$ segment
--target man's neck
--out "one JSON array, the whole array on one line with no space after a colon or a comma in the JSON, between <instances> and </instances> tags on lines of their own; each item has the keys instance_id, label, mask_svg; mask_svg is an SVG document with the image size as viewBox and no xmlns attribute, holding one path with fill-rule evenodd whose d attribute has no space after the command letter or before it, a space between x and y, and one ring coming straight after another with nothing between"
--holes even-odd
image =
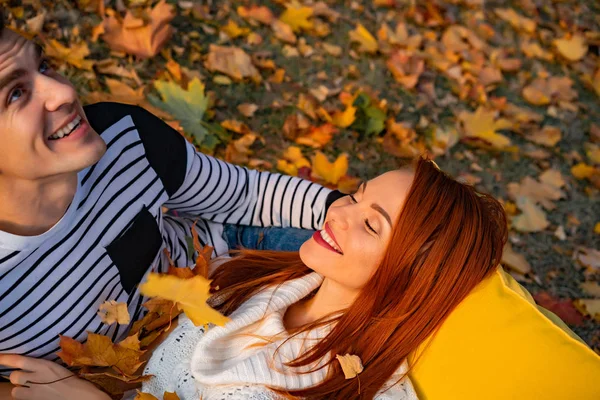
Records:
<instances>
[{"instance_id":1,"label":"man's neck","mask_svg":"<svg viewBox=\"0 0 600 400\"><path fill-rule=\"evenodd\" d=\"M49 230L63 217L77 190L77 173L52 177L37 181L9 179L0 175L0 231L22 236L32 236L39 235Z\"/></svg>"},{"instance_id":2,"label":"man's neck","mask_svg":"<svg viewBox=\"0 0 600 400\"><path fill-rule=\"evenodd\" d=\"M287 330L293 330L313 322L329 314L339 312L347 308L351 305L358 295L359 291L347 288L327 278L326 277L315 295L311 298L296 303L290 306L285 315L284 320L284 324Z\"/></svg>"}]
</instances>

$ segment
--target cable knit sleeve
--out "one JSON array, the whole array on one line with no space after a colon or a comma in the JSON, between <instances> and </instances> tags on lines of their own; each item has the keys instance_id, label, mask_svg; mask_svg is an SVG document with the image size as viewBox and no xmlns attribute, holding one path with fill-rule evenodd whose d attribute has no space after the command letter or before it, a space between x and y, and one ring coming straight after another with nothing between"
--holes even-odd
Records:
<instances>
[{"instance_id":1,"label":"cable knit sleeve","mask_svg":"<svg viewBox=\"0 0 600 400\"><path fill-rule=\"evenodd\" d=\"M178 325L167 337L165 341L156 348L145 369L144 374L153 375L152 379L143 384L142 391L153 395L161 400L165 391L174 392L182 399L199 399L200 395L191 374L190 361L197 343L204 333L204 328L196 326L183 314L179 316Z\"/></svg>"}]
</instances>

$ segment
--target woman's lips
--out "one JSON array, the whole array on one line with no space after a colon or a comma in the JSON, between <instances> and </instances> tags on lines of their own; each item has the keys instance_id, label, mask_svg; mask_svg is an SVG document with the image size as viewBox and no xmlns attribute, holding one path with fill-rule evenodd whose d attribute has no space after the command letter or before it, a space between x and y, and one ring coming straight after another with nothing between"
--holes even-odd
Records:
<instances>
[{"instance_id":1,"label":"woman's lips","mask_svg":"<svg viewBox=\"0 0 600 400\"><path fill-rule=\"evenodd\" d=\"M342 248L337 241L335 236L333 233L333 232L329 226L329 224L327 221L324 226L325 231L326 231L330 238L334 241L336 245L340 250L341 253L343 253L343 249Z\"/></svg>"},{"instance_id":2,"label":"woman's lips","mask_svg":"<svg viewBox=\"0 0 600 400\"><path fill-rule=\"evenodd\" d=\"M342 254L336 250L324 240L321 236L320 231L317 231L313 234L312 238L320 245L333 252L337 254Z\"/></svg>"}]
</instances>

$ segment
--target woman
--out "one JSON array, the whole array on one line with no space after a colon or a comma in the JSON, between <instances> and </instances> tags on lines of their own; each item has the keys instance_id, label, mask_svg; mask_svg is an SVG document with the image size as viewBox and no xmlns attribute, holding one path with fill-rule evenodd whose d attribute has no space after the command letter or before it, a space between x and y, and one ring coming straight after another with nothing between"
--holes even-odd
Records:
<instances>
[{"instance_id":1,"label":"woman","mask_svg":"<svg viewBox=\"0 0 600 400\"><path fill-rule=\"evenodd\" d=\"M439 170L433 162L420 158L411 167L389 172L362 184L356 193L336 200L328 210L325 226L302 245L299 252L244 251L211 271L213 296L210 304L231 319L224 327L196 328L183 314L178 325L153 353L144 373L155 375L141 390L161 398L165 391L177 392L181 399L268 399L291 398L329 399L417 399L408 376L407 356L438 328L450 313L499 263L507 236L507 222L502 206L494 199L452 179ZM346 379L336 356L347 354L359 356L365 369L355 377Z\"/></svg>"},{"instance_id":2,"label":"woman","mask_svg":"<svg viewBox=\"0 0 600 400\"><path fill-rule=\"evenodd\" d=\"M413 167L389 172L363 184L355 194L337 200L329 209L324 228L303 244L298 253L247 251L221 265L212 276L216 295L212 300L213 306L232 319L226 326L212 329L195 328L186 317L181 317L180 325L154 353L145 372L156 375L143 389L159 397L166 391L177 391L181 398L278 398L267 393L324 399L417 398L408 378L402 379L407 372L406 357L437 328L460 301L498 265L507 236L507 224L502 206L495 200L449 178L431 162L420 158ZM346 380L335 355L358 354L365 368L356 378Z\"/></svg>"}]
</instances>

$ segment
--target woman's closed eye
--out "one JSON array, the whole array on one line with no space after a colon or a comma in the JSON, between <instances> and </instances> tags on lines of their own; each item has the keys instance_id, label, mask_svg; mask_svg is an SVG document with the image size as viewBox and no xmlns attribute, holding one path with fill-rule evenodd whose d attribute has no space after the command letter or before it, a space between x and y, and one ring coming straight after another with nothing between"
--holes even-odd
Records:
<instances>
[{"instance_id":1,"label":"woman's closed eye","mask_svg":"<svg viewBox=\"0 0 600 400\"><path fill-rule=\"evenodd\" d=\"M364 219L364 221L366 229L372 232L377 235L379 235L377 231L372 227L368 220L369 219ZM351 194L349 194L349 196L354 203L358 203L354 196Z\"/></svg>"}]
</instances>

